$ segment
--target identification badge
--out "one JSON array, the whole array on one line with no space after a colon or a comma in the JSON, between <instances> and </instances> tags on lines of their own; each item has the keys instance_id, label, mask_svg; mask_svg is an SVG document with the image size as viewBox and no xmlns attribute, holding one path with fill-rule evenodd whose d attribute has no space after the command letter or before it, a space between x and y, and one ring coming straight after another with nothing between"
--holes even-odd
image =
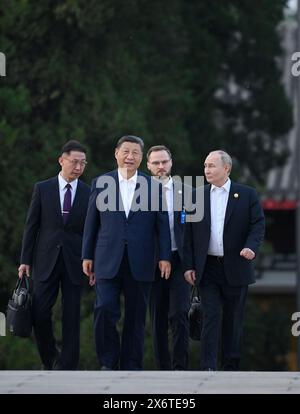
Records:
<instances>
[{"instance_id":1,"label":"identification badge","mask_svg":"<svg viewBox=\"0 0 300 414\"><path fill-rule=\"evenodd\" d=\"M181 212L181 224L185 224L186 220L186 213L184 208Z\"/></svg>"}]
</instances>

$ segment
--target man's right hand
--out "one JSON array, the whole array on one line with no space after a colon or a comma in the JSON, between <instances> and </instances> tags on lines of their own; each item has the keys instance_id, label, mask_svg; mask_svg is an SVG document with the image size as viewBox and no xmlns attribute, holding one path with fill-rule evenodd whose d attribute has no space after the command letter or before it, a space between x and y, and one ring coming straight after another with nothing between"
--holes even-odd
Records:
<instances>
[{"instance_id":1,"label":"man's right hand","mask_svg":"<svg viewBox=\"0 0 300 414\"><path fill-rule=\"evenodd\" d=\"M93 271L92 273L93 264L93 260L84 259L82 265L83 271L87 277L89 277L90 280L89 283L92 287L95 283L95 275Z\"/></svg>"},{"instance_id":2,"label":"man's right hand","mask_svg":"<svg viewBox=\"0 0 300 414\"><path fill-rule=\"evenodd\" d=\"M196 278L196 271L194 270L187 270L184 274L185 280L190 284L193 286L194 286Z\"/></svg>"},{"instance_id":3,"label":"man's right hand","mask_svg":"<svg viewBox=\"0 0 300 414\"><path fill-rule=\"evenodd\" d=\"M94 273L92 272L93 264L93 260L84 259L82 265L83 271L85 274L85 275L89 277L93 275Z\"/></svg>"},{"instance_id":4,"label":"man's right hand","mask_svg":"<svg viewBox=\"0 0 300 414\"><path fill-rule=\"evenodd\" d=\"M21 264L18 269L18 277L21 278L22 278L24 271L29 278L30 275L30 266L25 264Z\"/></svg>"}]
</instances>

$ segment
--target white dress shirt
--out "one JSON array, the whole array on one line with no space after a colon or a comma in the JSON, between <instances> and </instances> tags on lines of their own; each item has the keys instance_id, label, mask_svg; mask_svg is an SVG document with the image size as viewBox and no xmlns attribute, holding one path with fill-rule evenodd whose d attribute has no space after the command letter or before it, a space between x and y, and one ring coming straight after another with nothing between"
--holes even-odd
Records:
<instances>
[{"instance_id":1,"label":"white dress shirt","mask_svg":"<svg viewBox=\"0 0 300 414\"><path fill-rule=\"evenodd\" d=\"M225 217L231 183L231 181L228 177L228 179L222 187L211 186L210 195L211 228L210 241L209 243L208 255L219 256L224 256L223 235Z\"/></svg>"},{"instance_id":2,"label":"white dress shirt","mask_svg":"<svg viewBox=\"0 0 300 414\"><path fill-rule=\"evenodd\" d=\"M59 187L60 203L61 207L61 211L63 211L63 206L65 194L67 190L66 185L69 184L71 185L71 205L73 205L74 200L76 193L78 183L78 179L76 179L70 182L67 182L59 173L58 177Z\"/></svg>"},{"instance_id":3,"label":"white dress shirt","mask_svg":"<svg viewBox=\"0 0 300 414\"><path fill-rule=\"evenodd\" d=\"M119 187L126 216L128 218L129 213L130 209L132 203L135 190L137 181L137 170L133 177L127 180L128 179L123 178L122 173L121 175L120 170L118 170Z\"/></svg>"},{"instance_id":4,"label":"white dress shirt","mask_svg":"<svg viewBox=\"0 0 300 414\"><path fill-rule=\"evenodd\" d=\"M177 247L175 239L174 226L174 215L173 200L174 194L173 181L171 177L168 181L163 187L165 190L166 200L168 211L171 240L171 245L172 251L176 251Z\"/></svg>"}]
</instances>

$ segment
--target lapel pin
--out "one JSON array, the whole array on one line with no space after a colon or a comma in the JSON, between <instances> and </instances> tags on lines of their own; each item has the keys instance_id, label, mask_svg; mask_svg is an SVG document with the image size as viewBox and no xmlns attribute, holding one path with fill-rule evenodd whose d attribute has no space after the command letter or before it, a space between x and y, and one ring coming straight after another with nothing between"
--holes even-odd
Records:
<instances>
[{"instance_id":1,"label":"lapel pin","mask_svg":"<svg viewBox=\"0 0 300 414\"><path fill-rule=\"evenodd\" d=\"M238 193L234 193L234 198L238 198L239 196L239 194Z\"/></svg>"},{"instance_id":2,"label":"lapel pin","mask_svg":"<svg viewBox=\"0 0 300 414\"><path fill-rule=\"evenodd\" d=\"M182 194L182 190L178 190L178 193L181 194Z\"/></svg>"}]
</instances>

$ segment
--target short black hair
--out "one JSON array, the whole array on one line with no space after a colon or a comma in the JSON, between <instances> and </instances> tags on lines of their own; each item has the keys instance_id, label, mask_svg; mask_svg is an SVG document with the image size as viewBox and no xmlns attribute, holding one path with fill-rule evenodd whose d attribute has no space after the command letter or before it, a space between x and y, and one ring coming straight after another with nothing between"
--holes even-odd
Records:
<instances>
[{"instance_id":1,"label":"short black hair","mask_svg":"<svg viewBox=\"0 0 300 414\"><path fill-rule=\"evenodd\" d=\"M155 145L157 146L153 146L148 150L147 155L147 160L149 160L149 158L152 152L165 151L167 152L170 158L171 159L172 159L172 155L170 150L164 145Z\"/></svg>"},{"instance_id":2,"label":"short black hair","mask_svg":"<svg viewBox=\"0 0 300 414\"><path fill-rule=\"evenodd\" d=\"M141 148L142 153L144 149L144 143L142 138L132 135L125 135L118 140L116 148L118 149L124 142L130 142L139 144Z\"/></svg>"},{"instance_id":3,"label":"short black hair","mask_svg":"<svg viewBox=\"0 0 300 414\"><path fill-rule=\"evenodd\" d=\"M86 154L86 148L79 143L79 142L75 140L71 140L64 144L61 150L61 154L65 153L69 153L68 154L72 151L76 151L81 152Z\"/></svg>"}]
</instances>

